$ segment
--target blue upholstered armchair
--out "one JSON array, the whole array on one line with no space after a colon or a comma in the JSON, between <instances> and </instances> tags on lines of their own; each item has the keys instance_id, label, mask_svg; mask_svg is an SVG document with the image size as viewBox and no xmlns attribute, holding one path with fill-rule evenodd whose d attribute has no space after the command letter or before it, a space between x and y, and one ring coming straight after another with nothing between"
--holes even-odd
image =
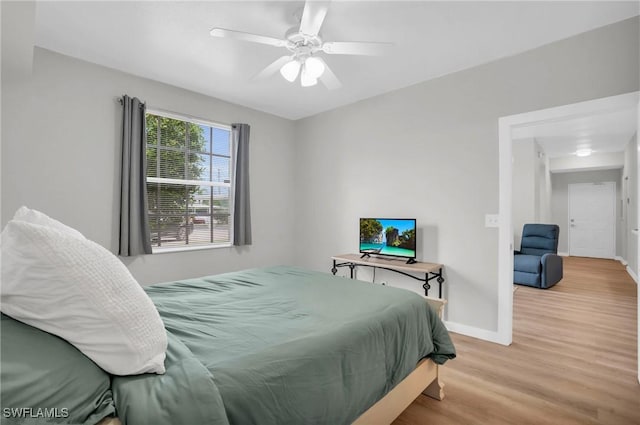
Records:
<instances>
[{"instance_id":1,"label":"blue upholstered armchair","mask_svg":"<svg viewBox=\"0 0 640 425\"><path fill-rule=\"evenodd\" d=\"M545 224L525 224L523 230L520 251L515 251L514 256L514 283L546 289L558 283L563 278L563 269L562 258L557 255L559 228L557 225Z\"/></svg>"}]
</instances>

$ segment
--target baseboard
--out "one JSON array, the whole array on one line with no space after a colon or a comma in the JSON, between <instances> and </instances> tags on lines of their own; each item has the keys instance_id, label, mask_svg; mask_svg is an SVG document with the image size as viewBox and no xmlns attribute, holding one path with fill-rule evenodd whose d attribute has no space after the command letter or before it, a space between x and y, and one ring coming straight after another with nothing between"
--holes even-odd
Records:
<instances>
[{"instance_id":1,"label":"baseboard","mask_svg":"<svg viewBox=\"0 0 640 425\"><path fill-rule=\"evenodd\" d=\"M620 256L614 256L613 259L618 261L624 266L626 266L628 263L625 259ZM563 257L567 257L570 256L569 253L565 252L558 252L558 255Z\"/></svg>"},{"instance_id":2,"label":"baseboard","mask_svg":"<svg viewBox=\"0 0 640 425\"><path fill-rule=\"evenodd\" d=\"M502 339L497 331L491 331L462 324L448 321L444 321L445 327L451 332L456 333L475 338L504 345Z\"/></svg>"},{"instance_id":3,"label":"baseboard","mask_svg":"<svg viewBox=\"0 0 640 425\"><path fill-rule=\"evenodd\" d=\"M614 259L620 262L623 266L627 266L628 262L623 258L619 256L615 256Z\"/></svg>"},{"instance_id":4,"label":"baseboard","mask_svg":"<svg viewBox=\"0 0 640 425\"><path fill-rule=\"evenodd\" d=\"M635 282L637 285L638 283L638 277L634 271L628 266L627 265L626 270L627 272L632 278Z\"/></svg>"}]
</instances>

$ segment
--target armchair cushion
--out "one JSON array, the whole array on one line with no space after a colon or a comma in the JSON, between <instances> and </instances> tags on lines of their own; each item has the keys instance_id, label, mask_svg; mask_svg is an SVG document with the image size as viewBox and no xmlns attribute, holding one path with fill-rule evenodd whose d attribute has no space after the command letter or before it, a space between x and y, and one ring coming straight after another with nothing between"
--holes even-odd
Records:
<instances>
[{"instance_id":1,"label":"armchair cushion","mask_svg":"<svg viewBox=\"0 0 640 425\"><path fill-rule=\"evenodd\" d=\"M540 274L523 272L518 271L514 271L514 283L521 285L531 286L539 288L541 287L540 280Z\"/></svg>"},{"instance_id":2,"label":"armchair cushion","mask_svg":"<svg viewBox=\"0 0 640 425\"><path fill-rule=\"evenodd\" d=\"M524 272L537 274L540 273L541 263L541 257L536 255L525 255L521 254L514 256L514 271Z\"/></svg>"},{"instance_id":3,"label":"armchair cushion","mask_svg":"<svg viewBox=\"0 0 640 425\"><path fill-rule=\"evenodd\" d=\"M559 229L558 225L540 224L524 224L520 250L522 254L541 256L546 253L557 253Z\"/></svg>"}]
</instances>

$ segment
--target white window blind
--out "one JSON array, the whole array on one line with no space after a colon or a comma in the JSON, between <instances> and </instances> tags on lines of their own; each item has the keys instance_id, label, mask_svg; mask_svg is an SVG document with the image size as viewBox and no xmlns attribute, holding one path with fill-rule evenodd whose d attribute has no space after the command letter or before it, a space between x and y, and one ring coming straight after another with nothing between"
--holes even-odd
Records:
<instances>
[{"instance_id":1,"label":"white window blind","mask_svg":"<svg viewBox=\"0 0 640 425\"><path fill-rule=\"evenodd\" d=\"M149 204L149 219L153 252L211 246L230 246L232 238L232 172L231 127L150 111L146 115L147 138L146 150L147 160L147 188Z\"/></svg>"}]
</instances>

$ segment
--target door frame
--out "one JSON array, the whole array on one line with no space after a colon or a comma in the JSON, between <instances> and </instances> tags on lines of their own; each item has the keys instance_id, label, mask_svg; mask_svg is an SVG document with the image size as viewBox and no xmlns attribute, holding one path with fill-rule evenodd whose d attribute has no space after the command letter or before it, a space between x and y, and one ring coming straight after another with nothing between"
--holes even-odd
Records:
<instances>
[{"instance_id":1,"label":"door frame","mask_svg":"<svg viewBox=\"0 0 640 425\"><path fill-rule=\"evenodd\" d=\"M613 252L610 257L595 257L598 258L616 259L617 233L617 213L616 215L617 204L616 193L617 185L615 181L609 181L607 182L601 182L600 184L611 186L613 190ZM571 233L572 229L571 222L571 186L588 185L592 185L595 183L569 183L567 190L567 199L568 204L567 213L568 211L567 223L568 242L567 249L569 256L572 256L571 247Z\"/></svg>"},{"instance_id":2,"label":"door frame","mask_svg":"<svg viewBox=\"0 0 640 425\"><path fill-rule=\"evenodd\" d=\"M502 117L498 119L499 153L499 213L498 246L498 321L496 342L505 345L510 345L512 341L513 317L513 253L512 180L513 176L512 163L512 129L540 124L546 122L575 118L596 113L605 113L627 108L638 107L640 91L630 93L561 106L514 115ZM639 362L639 379L640 377L640 360Z\"/></svg>"}]
</instances>

